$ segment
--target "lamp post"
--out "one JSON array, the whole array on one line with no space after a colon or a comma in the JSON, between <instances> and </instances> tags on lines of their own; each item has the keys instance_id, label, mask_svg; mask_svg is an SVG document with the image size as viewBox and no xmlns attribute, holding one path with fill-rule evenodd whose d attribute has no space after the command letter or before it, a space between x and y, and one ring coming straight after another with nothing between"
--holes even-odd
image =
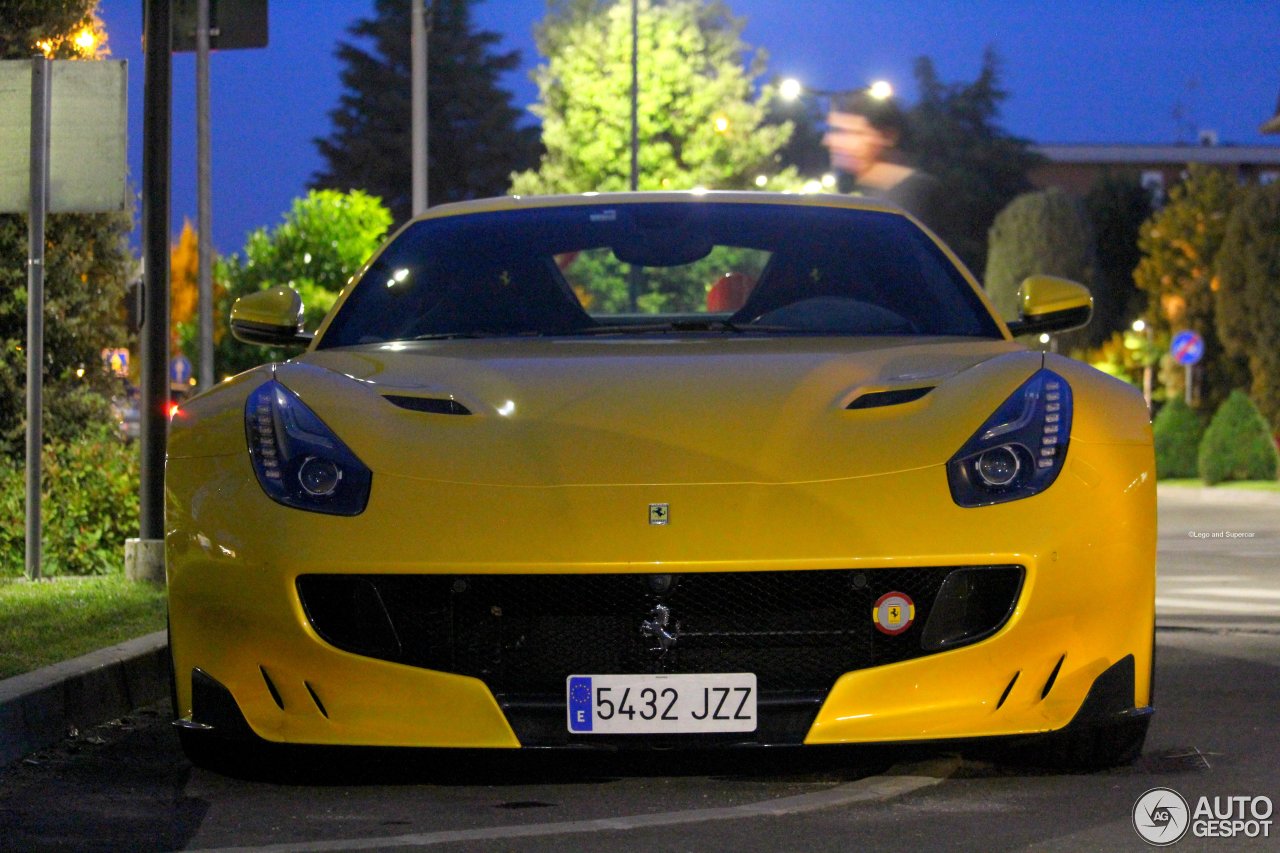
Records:
<instances>
[{"instance_id":1,"label":"lamp post","mask_svg":"<svg viewBox=\"0 0 1280 853\"><path fill-rule=\"evenodd\" d=\"M413 0L411 14L411 147L412 173L412 215L417 216L426 210L429 204L428 187L428 133L429 111L428 88L428 40L432 22L433 8L424 8L424 0Z\"/></svg>"}]
</instances>

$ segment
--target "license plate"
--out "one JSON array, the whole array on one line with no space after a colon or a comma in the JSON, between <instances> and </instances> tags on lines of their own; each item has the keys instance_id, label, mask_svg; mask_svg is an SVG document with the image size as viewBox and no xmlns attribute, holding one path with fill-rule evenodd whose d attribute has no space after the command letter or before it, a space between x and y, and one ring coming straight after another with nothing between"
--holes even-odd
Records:
<instances>
[{"instance_id":1,"label":"license plate","mask_svg":"<svg viewBox=\"0 0 1280 853\"><path fill-rule=\"evenodd\" d=\"M753 673L712 674L628 675L570 675L567 680L568 731L583 734L625 734L747 732L755 731L757 726L757 700L756 677Z\"/></svg>"}]
</instances>

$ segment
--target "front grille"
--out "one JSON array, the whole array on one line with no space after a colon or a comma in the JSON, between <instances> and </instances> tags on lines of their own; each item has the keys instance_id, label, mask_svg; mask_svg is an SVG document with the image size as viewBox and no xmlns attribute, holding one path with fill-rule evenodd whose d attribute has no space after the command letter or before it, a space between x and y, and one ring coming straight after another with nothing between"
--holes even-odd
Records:
<instances>
[{"instance_id":1,"label":"front grille","mask_svg":"<svg viewBox=\"0 0 1280 853\"><path fill-rule=\"evenodd\" d=\"M790 736L772 733L767 743L802 739L823 697L841 673L931 654L920 641L943 580L957 568L931 568L699 573L676 575L626 574L562 575L311 575L298 578L298 591L316 632L338 648L395 662L476 677L493 691L518 733L565 739L564 681L570 674L755 672L760 693L762 729L766 728L766 706L785 710ZM915 623L898 635L878 632L871 617L876 600L887 592L905 592L915 603ZM659 606L667 609L666 625L676 641L664 654L644 622L661 623ZM976 577L1006 577L1020 567L983 567Z\"/></svg>"}]
</instances>

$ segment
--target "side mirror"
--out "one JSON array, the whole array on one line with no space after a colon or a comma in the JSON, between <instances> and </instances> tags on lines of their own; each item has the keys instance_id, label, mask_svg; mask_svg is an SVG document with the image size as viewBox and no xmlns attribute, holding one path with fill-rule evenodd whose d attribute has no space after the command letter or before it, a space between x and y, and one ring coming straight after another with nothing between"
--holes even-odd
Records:
<instances>
[{"instance_id":1,"label":"side mirror","mask_svg":"<svg viewBox=\"0 0 1280 853\"><path fill-rule=\"evenodd\" d=\"M307 345L314 335L303 331L303 303L298 293L286 285L242 296L233 305L230 317L231 331L235 338L246 343L266 345Z\"/></svg>"},{"instance_id":2,"label":"side mirror","mask_svg":"<svg viewBox=\"0 0 1280 853\"><path fill-rule=\"evenodd\" d=\"M1082 285L1066 279L1036 274L1025 279L1018 291L1019 319L1008 323L1009 332L1016 337L1022 335L1064 331L1085 326L1091 320L1093 299L1089 290Z\"/></svg>"}]
</instances>

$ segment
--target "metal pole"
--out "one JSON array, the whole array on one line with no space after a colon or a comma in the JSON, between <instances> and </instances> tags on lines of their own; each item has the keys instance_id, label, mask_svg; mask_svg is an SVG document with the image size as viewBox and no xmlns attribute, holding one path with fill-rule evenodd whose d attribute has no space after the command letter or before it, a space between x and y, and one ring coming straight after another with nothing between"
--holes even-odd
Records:
<instances>
[{"instance_id":1,"label":"metal pole","mask_svg":"<svg viewBox=\"0 0 1280 853\"><path fill-rule=\"evenodd\" d=\"M212 264L210 101L210 80L209 59L211 31L210 27L209 0L197 0L196 55L197 192L198 198L197 226L198 254L199 387L203 390L212 389L214 382Z\"/></svg>"},{"instance_id":2,"label":"metal pole","mask_svg":"<svg viewBox=\"0 0 1280 853\"><path fill-rule=\"evenodd\" d=\"M164 480L169 393L168 380L170 305L169 300L169 247L171 127L171 10L169 0L144 0L145 75L143 147L143 230L145 271L144 315L141 332L141 372L140 441L141 445L140 536L151 563L157 549L163 578Z\"/></svg>"},{"instance_id":3,"label":"metal pole","mask_svg":"<svg viewBox=\"0 0 1280 853\"><path fill-rule=\"evenodd\" d=\"M631 115L631 130L630 134L631 152L630 175L630 191L638 191L639 166L638 161L639 140L638 134L638 0L632 0L631 7L631 34L632 38L631 63L631 95L630 99Z\"/></svg>"},{"instance_id":4,"label":"metal pole","mask_svg":"<svg viewBox=\"0 0 1280 853\"><path fill-rule=\"evenodd\" d=\"M412 214L417 217L428 208L428 190L427 186L428 168L428 107L427 88L428 62L427 27L425 20L424 0L413 0L411 12L411 145L412 173Z\"/></svg>"},{"instance_id":5,"label":"metal pole","mask_svg":"<svg viewBox=\"0 0 1280 853\"><path fill-rule=\"evenodd\" d=\"M42 392L44 349L44 285L45 229L49 176L49 144L52 64L43 55L32 58L32 84L30 150L28 295L27 350L26 497L26 572L29 579L37 580L41 577L42 559L41 537L42 531Z\"/></svg>"},{"instance_id":6,"label":"metal pole","mask_svg":"<svg viewBox=\"0 0 1280 853\"><path fill-rule=\"evenodd\" d=\"M638 26L638 0L631 0L631 44L630 145L631 151L629 187L632 192L638 191L639 166L638 161ZM634 313L638 310L638 299L641 286L641 270L636 264L630 264L628 271L628 284L630 311Z\"/></svg>"}]
</instances>

